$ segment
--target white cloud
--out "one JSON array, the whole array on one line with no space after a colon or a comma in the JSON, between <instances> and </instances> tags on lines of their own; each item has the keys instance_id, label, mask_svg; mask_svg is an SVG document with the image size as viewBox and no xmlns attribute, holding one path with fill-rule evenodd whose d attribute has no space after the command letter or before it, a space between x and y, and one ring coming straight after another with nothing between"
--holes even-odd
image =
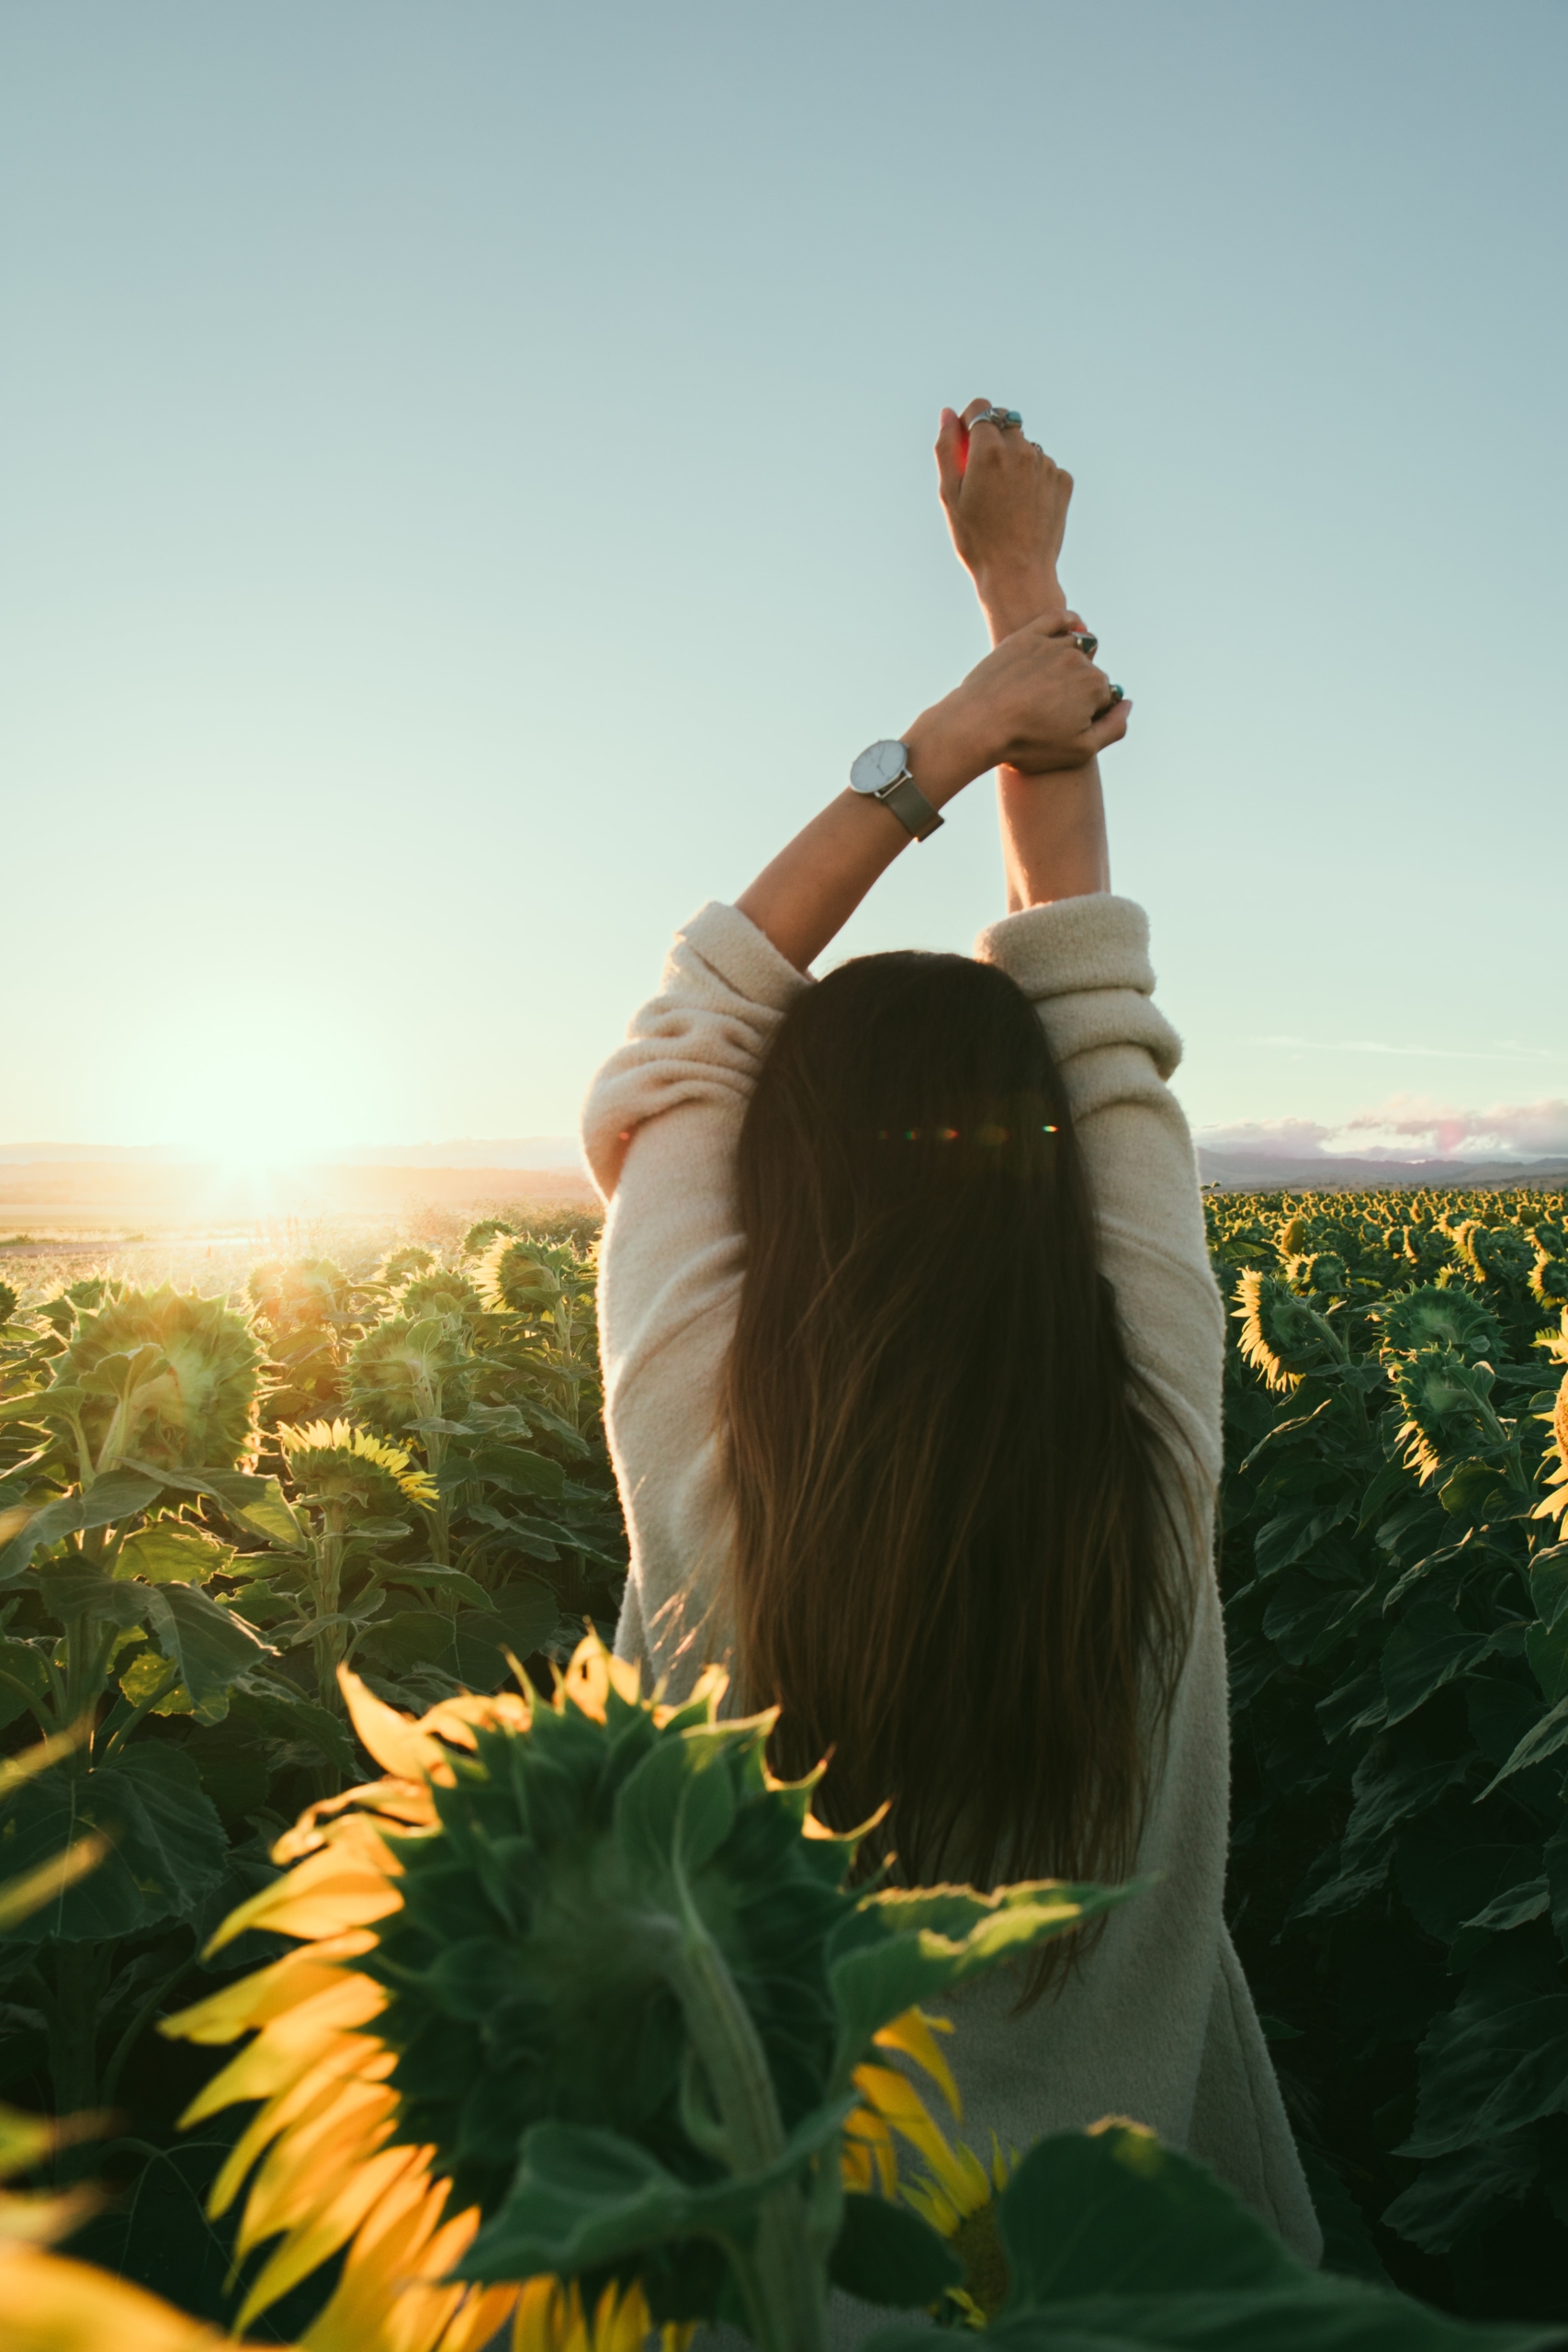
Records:
<instances>
[{"instance_id":1,"label":"white cloud","mask_svg":"<svg viewBox=\"0 0 1568 2352\"><path fill-rule=\"evenodd\" d=\"M1498 1104L1472 1110L1416 1096L1396 1094L1336 1125L1299 1119L1240 1122L1200 1130L1197 1140L1210 1149L1260 1159L1299 1159L1317 1154L1404 1161L1431 1158L1531 1159L1568 1155L1568 1099L1552 1098L1524 1104Z\"/></svg>"},{"instance_id":2,"label":"white cloud","mask_svg":"<svg viewBox=\"0 0 1568 2352\"><path fill-rule=\"evenodd\" d=\"M1261 1159L1298 1159L1320 1149L1333 1130L1320 1124L1298 1119L1241 1122L1197 1130L1196 1139L1200 1145L1212 1149Z\"/></svg>"}]
</instances>

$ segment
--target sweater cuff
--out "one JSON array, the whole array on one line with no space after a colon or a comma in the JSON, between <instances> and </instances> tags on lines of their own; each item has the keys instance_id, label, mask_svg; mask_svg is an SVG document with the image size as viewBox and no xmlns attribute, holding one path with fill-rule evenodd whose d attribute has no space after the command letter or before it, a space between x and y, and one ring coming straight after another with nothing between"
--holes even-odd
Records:
<instances>
[{"instance_id":1,"label":"sweater cuff","mask_svg":"<svg viewBox=\"0 0 1568 2352\"><path fill-rule=\"evenodd\" d=\"M976 958L1000 966L1033 1002L1087 990L1129 989L1149 997L1156 980L1148 955L1148 921L1144 910L1134 901L1102 892L1064 899L1012 914L985 928L976 943Z\"/></svg>"},{"instance_id":2,"label":"sweater cuff","mask_svg":"<svg viewBox=\"0 0 1568 2352\"><path fill-rule=\"evenodd\" d=\"M735 906L709 900L676 933L676 945L683 944L735 994L755 1005L782 1013L812 981L785 959L762 932Z\"/></svg>"}]
</instances>

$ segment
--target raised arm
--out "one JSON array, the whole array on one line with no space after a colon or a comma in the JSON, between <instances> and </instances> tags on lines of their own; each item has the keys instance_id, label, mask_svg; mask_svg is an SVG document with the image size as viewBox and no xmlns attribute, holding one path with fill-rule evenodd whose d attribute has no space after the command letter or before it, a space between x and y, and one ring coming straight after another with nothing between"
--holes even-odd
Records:
<instances>
[{"instance_id":1,"label":"raised arm","mask_svg":"<svg viewBox=\"0 0 1568 2352\"><path fill-rule=\"evenodd\" d=\"M1074 641L1069 616L1060 611L1026 619L951 693L919 716L902 738L910 774L927 801L938 811L977 776L1002 763L1006 774L1077 771L1125 729L1125 707L1111 701L1108 681ZM897 815L878 802L847 788L837 796L769 865L736 903L796 969L804 970L825 949L879 876L913 838Z\"/></svg>"},{"instance_id":2,"label":"raised arm","mask_svg":"<svg viewBox=\"0 0 1568 2352\"><path fill-rule=\"evenodd\" d=\"M1069 610L1058 577L1058 561L1073 486L1072 479L1019 429L979 421L991 404L975 400L961 413L944 409L936 447L941 497L958 556L971 573L995 645L1033 622L1081 632L1083 622ZM1109 857L1098 760L1092 758L1055 768L1047 775L1004 763L998 768L998 802L1008 911L1110 890Z\"/></svg>"}]
</instances>

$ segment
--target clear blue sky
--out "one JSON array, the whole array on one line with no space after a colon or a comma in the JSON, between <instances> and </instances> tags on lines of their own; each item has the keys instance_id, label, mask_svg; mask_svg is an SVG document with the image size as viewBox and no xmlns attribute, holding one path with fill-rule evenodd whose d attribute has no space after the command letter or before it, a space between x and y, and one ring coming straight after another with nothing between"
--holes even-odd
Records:
<instances>
[{"instance_id":1,"label":"clear blue sky","mask_svg":"<svg viewBox=\"0 0 1568 2352\"><path fill-rule=\"evenodd\" d=\"M408 0L11 0L0 8L0 751L5 969L0 1140L377 1142L563 1131L683 915L739 889L874 737L895 732L980 655L984 639L935 509L930 447L942 402L1005 398L1078 479L1066 577L1137 707L1130 744L1108 761L1116 885L1149 906L1163 1001L1189 1041L1180 1087L1194 1121L1342 1123L1398 1095L1458 1111L1557 1102L1568 1144L1562 684L1567 628L1568 10L1557 0L1186 0L600 4ZM992 809L983 785L886 881L843 944L964 944L998 906Z\"/></svg>"}]
</instances>

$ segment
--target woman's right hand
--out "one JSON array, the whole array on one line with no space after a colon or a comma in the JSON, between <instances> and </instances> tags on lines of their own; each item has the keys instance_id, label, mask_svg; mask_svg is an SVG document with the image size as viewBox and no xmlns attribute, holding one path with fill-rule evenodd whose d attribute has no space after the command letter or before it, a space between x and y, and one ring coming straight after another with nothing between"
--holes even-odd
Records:
<instances>
[{"instance_id":1,"label":"woman's right hand","mask_svg":"<svg viewBox=\"0 0 1568 2352\"><path fill-rule=\"evenodd\" d=\"M948 695L922 715L904 737L914 777L922 789L946 792L996 766L1006 766L1028 775L1080 769L1126 732L1131 703L1113 699L1109 678L1076 646L1069 629L1075 616L1040 616L1008 637Z\"/></svg>"},{"instance_id":2,"label":"woman's right hand","mask_svg":"<svg viewBox=\"0 0 1568 2352\"><path fill-rule=\"evenodd\" d=\"M960 413L943 409L936 448L940 495L957 555L971 575L996 642L1037 616L1061 615L1066 603L1058 581L1057 566L1073 487L1072 477L1020 430L976 423L990 404L976 399Z\"/></svg>"}]
</instances>

